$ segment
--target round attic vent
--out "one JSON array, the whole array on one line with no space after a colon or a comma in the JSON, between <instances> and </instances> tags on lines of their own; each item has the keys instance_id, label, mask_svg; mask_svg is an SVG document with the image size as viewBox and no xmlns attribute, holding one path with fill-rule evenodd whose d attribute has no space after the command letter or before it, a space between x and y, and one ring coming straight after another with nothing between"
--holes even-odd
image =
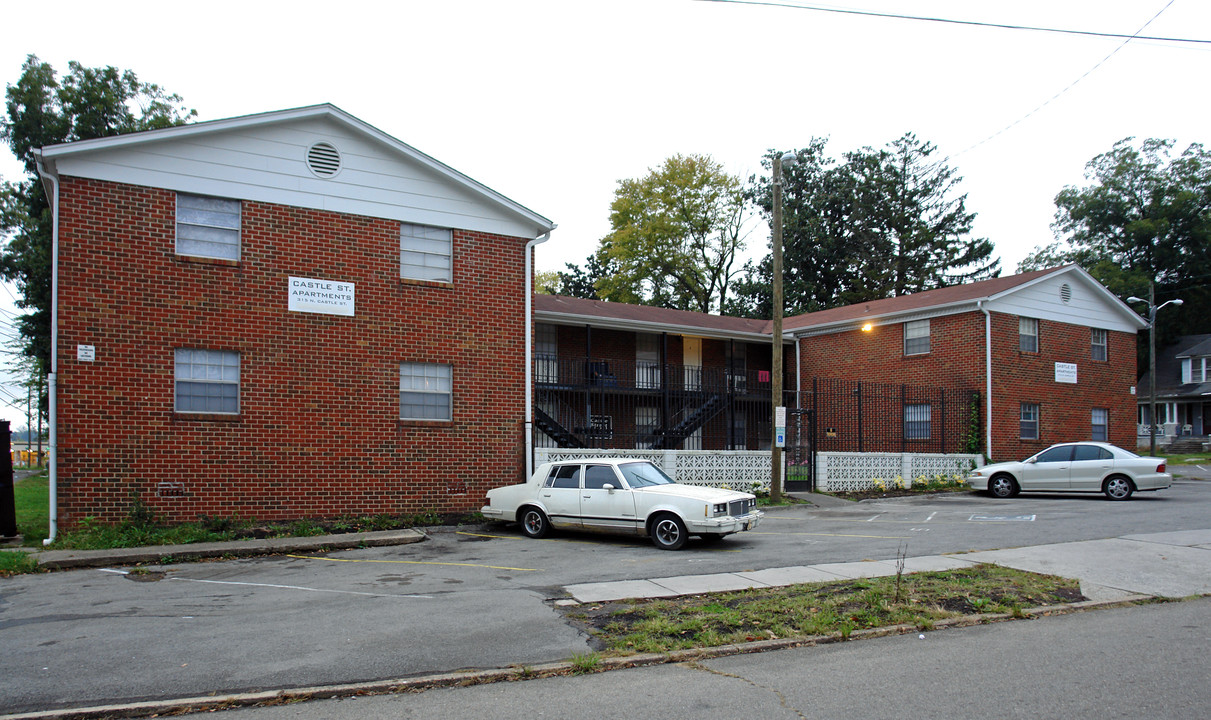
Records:
<instances>
[{"instance_id":1,"label":"round attic vent","mask_svg":"<svg viewBox=\"0 0 1211 720\"><path fill-rule=\"evenodd\" d=\"M342 159L340 153L332 144L325 142L319 142L312 145L307 152L307 165L311 172L320 177L325 178L333 177L340 172L342 165Z\"/></svg>"},{"instance_id":2,"label":"round attic vent","mask_svg":"<svg viewBox=\"0 0 1211 720\"><path fill-rule=\"evenodd\" d=\"M1060 288L1059 294L1062 302L1066 304L1070 302L1072 295L1072 290L1069 284L1065 283Z\"/></svg>"}]
</instances>

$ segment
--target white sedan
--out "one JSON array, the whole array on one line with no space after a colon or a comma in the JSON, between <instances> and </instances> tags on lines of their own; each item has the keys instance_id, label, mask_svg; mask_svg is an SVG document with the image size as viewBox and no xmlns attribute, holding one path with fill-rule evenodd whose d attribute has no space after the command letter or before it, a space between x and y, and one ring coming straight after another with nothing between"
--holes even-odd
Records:
<instances>
[{"instance_id":1,"label":"white sedan","mask_svg":"<svg viewBox=\"0 0 1211 720\"><path fill-rule=\"evenodd\" d=\"M708 541L716 541L729 534L754 529L765 515L756 509L756 498L752 494L676 483L649 461L605 458L541 464L527 483L491 489L481 513L488 519L518 522L524 535L541 539L553 527L649 536L658 548L672 550L682 549L690 535L697 535Z\"/></svg>"},{"instance_id":2,"label":"white sedan","mask_svg":"<svg viewBox=\"0 0 1211 720\"><path fill-rule=\"evenodd\" d=\"M1144 457L1107 443L1098 442L1059 443L1023 461L991 464L977 469L967 478L972 490L985 491L998 498L1012 497L1020 492L1104 493L1111 500L1127 500L1135 491L1151 491L1171 487L1173 477L1166 472L1166 461L1162 458Z\"/></svg>"}]
</instances>

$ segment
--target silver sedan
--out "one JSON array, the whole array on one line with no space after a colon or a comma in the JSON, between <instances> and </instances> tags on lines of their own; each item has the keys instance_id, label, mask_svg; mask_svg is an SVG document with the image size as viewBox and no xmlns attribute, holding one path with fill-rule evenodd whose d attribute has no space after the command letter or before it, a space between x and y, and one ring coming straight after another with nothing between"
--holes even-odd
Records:
<instances>
[{"instance_id":1,"label":"silver sedan","mask_svg":"<svg viewBox=\"0 0 1211 720\"><path fill-rule=\"evenodd\" d=\"M977 469L967 478L973 490L988 492L995 497L1006 498L1024 492L1103 493L1111 500L1127 500L1134 492L1159 490L1172 486L1172 476L1167 473L1164 458L1144 457L1110 444L1099 442L1080 442L1054 445L1022 461L991 464Z\"/></svg>"}]
</instances>

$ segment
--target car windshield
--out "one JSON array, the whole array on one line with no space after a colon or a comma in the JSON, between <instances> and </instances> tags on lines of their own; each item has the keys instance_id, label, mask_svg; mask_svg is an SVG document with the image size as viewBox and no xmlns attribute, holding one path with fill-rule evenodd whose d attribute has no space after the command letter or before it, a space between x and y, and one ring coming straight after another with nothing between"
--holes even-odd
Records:
<instances>
[{"instance_id":1,"label":"car windshield","mask_svg":"<svg viewBox=\"0 0 1211 720\"><path fill-rule=\"evenodd\" d=\"M631 488L636 488L675 483L672 479L661 470L649 462L624 463L618 466L623 476Z\"/></svg>"}]
</instances>

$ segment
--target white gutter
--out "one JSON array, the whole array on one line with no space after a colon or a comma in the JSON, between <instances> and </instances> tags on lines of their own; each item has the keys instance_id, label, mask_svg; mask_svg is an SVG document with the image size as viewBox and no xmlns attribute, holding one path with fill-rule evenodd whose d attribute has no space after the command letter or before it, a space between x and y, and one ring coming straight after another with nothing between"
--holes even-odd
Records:
<instances>
[{"instance_id":1,"label":"white gutter","mask_svg":"<svg viewBox=\"0 0 1211 720\"><path fill-rule=\"evenodd\" d=\"M992 462L992 358L991 335L991 320L989 311L983 306L984 300L978 300L977 307L985 316L985 366L986 382L985 394L986 414L986 444L985 453L988 460Z\"/></svg>"},{"instance_id":2,"label":"white gutter","mask_svg":"<svg viewBox=\"0 0 1211 720\"><path fill-rule=\"evenodd\" d=\"M40 151L35 151L37 170L43 181L52 185L50 201L52 216L52 273L51 344L51 366L48 379L49 420L48 473L49 517L49 537L42 542L46 547L57 539L57 359L58 302L57 297L58 282L59 224L59 194L60 184L57 176L45 167Z\"/></svg>"},{"instance_id":3,"label":"white gutter","mask_svg":"<svg viewBox=\"0 0 1211 720\"><path fill-rule=\"evenodd\" d=\"M533 349L533 296L534 292L533 269L533 249L539 244L546 242L550 236L550 231L528 242L525 248L525 415L524 423L525 471L523 482L528 482L534 471L533 440L533 363L532 359Z\"/></svg>"}]
</instances>

